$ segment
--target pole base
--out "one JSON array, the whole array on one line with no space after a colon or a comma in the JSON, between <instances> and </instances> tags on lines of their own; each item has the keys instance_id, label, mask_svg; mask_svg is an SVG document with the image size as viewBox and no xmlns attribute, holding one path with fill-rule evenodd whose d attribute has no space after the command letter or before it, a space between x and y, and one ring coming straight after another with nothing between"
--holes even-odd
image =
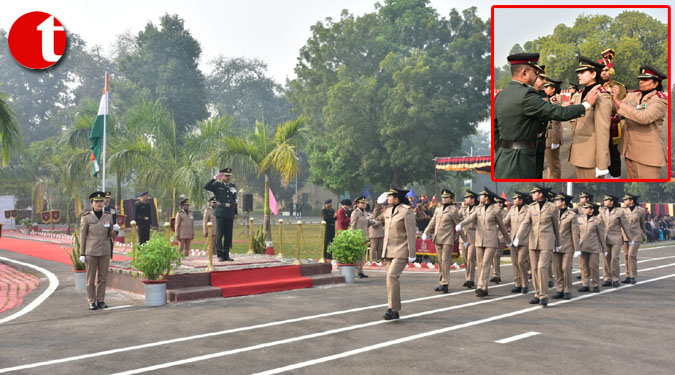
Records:
<instances>
[{"instance_id":1,"label":"pole base","mask_svg":"<svg viewBox=\"0 0 675 375\"><path fill-rule=\"evenodd\" d=\"M267 255L275 255L274 247L270 246L266 248L265 253Z\"/></svg>"}]
</instances>

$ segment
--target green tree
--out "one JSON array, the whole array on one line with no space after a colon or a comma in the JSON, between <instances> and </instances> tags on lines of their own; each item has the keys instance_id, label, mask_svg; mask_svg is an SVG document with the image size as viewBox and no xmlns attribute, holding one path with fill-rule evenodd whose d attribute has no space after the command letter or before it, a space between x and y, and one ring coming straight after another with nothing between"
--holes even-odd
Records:
<instances>
[{"instance_id":1,"label":"green tree","mask_svg":"<svg viewBox=\"0 0 675 375\"><path fill-rule=\"evenodd\" d=\"M2 159L2 166L4 167L8 165L11 155L19 150L22 144L21 133L18 122L10 105L7 96L1 93L0 94L0 155Z\"/></svg>"}]
</instances>

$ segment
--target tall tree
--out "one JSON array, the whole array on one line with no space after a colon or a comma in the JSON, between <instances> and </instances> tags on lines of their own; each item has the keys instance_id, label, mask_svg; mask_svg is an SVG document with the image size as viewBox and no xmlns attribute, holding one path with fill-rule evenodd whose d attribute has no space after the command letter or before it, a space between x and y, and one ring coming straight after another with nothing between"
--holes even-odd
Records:
<instances>
[{"instance_id":1,"label":"tall tree","mask_svg":"<svg viewBox=\"0 0 675 375\"><path fill-rule=\"evenodd\" d=\"M21 133L18 122L11 107L7 96L1 93L0 94L0 150L1 164L3 167L8 165L11 155L19 150L22 144L21 137Z\"/></svg>"}]
</instances>

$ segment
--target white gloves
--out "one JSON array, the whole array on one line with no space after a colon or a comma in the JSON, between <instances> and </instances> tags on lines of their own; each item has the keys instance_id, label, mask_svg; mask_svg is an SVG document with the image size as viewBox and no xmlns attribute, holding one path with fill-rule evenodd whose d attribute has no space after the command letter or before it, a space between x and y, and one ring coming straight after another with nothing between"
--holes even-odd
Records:
<instances>
[{"instance_id":1,"label":"white gloves","mask_svg":"<svg viewBox=\"0 0 675 375\"><path fill-rule=\"evenodd\" d=\"M551 144L551 150L554 150L559 148L560 146L560 144Z\"/></svg>"},{"instance_id":2,"label":"white gloves","mask_svg":"<svg viewBox=\"0 0 675 375\"><path fill-rule=\"evenodd\" d=\"M507 246L509 248L511 248L513 245L513 243L508 243Z\"/></svg>"},{"instance_id":3,"label":"white gloves","mask_svg":"<svg viewBox=\"0 0 675 375\"><path fill-rule=\"evenodd\" d=\"M456 231L461 231L461 227L462 228L461 224L457 224L455 228Z\"/></svg>"},{"instance_id":4,"label":"white gloves","mask_svg":"<svg viewBox=\"0 0 675 375\"><path fill-rule=\"evenodd\" d=\"M629 244L629 246L633 246L634 245L634 241L630 241Z\"/></svg>"},{"instance_id":5,"label":"white gloves","mask_svg":"<svg viewBox=\"0 0 675 375\"><path fill-rule=\"evenodd\" d=\"M86 256L82 255L79 257L79 261L83 263L85 262L85 257Z\"/></svg>"},{"instance_id":6,"label":"white gloves","mask_svg":"<svg viewBox=\"0 0 675 375\"><path fill-rule=\"evenodd\" d=\"M575 251L573 257L575 258L580 257L578 256L582 253L579 251Z\"/></svg>"},{"instance_id":7,"label":"white gloves","mask_svg":"<svg viewBox=\"0 0 675 375\"><path fill-rule=\"evenodd\" d=\"M426 233L423 233L421 237L423 241L426 241L427 239L428 238Z\"/></svg>"},{"instance_id":8,"label":"white gloves","mask_svg":"<svg viewBox=\"0 0 675 375\"><path fill-rule=\"evenodd\" d=\"M468 242L464 242L464 247L467 248L469 247L470 243Z\"/></svg>"},{"instance_id":9,"label":"white gloves","mask_svg":"<svg viewBox=\"0 0 675 375\"><path fill-rule=\"evenodd\" d=\"M409 263L411 263L415 261L416 259L416 257L409 257L408 260L409 258Z\"/></svg>"},{"instance_id":10,"label":"white gloves","mask_svg":"<svg viewBox=\"0 0 675 375\"><path fill-rule=\"evenodd\" d=\"M121 229L119 225L118 224L114 224L113 227L114 231L116 232L120 232L120 228Z\"/></svg>"},{"instance_id":11,"label":"white gloves","mask_svg":"<svg viewBox=\"0 0 675 375\"><path fill-rule=\"evenodd\" d=\"M562 247L563 246L556 246L555 248L555 252L560 252L560 251Z\"/></svg>"},{"instance_id":12,"label":"white gloves","mask_svg":"<svg viewBox=\"0 0 675 375\"><path fill-rule=\"evenodd\" d=\"M516 238L513 240L513 244L512 242L513 247L518 247L519 245L519 238Z\"/></svg>"},{"instance_id":13,"label":"white gloves","mask_svg":"<svg viewBox=\"0 0 675 375\"><path fill-rule=\"evenodd\" d=\"M596 167L595 170L596 177L600 177L608 174L609 172L609 170L601 170Z\"/></svg>"},{"instance_id":14,"label":"white gloves","mask_svg":"<svg viewBox=\"0 0 675 375\"><path fill-rule=\"evenodd\" d=\"M604 256L607 256L608 254L608 253L606 250L604 253Z\"/></svg>"},{"instance_id":15,"label":"white gloves","mask_svg":"<svg viewBox=\"0 0 675 375\"><path fill-rule=\"evenodd\" d=\"M384 192L378 197L376 202L379 204L384 204L387 202L387 198L389 194L389 192Z\"/></svg>"}]
</instances>

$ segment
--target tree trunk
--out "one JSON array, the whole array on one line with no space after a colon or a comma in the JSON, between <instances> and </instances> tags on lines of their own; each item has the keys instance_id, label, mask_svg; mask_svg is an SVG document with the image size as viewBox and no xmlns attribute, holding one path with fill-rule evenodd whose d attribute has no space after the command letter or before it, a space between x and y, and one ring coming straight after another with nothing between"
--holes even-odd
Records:
<instances>
[{"instance_id":1,"label":"tree trunk","mask_svg":"<svg viewBox=\"0 0 675 375\"><path fill-rule=\"evenodd\" d=\"M265 233L265 237L266 247L272 246L272 235L270 223L269 192L269 173L266 171L264 174L265 183L264 200L264 211L263 232Z\"/></svg>"},{"instance_id":2,"label":"tree trunk","mask_svg":"<svg viewBox=\"0 0 675 375\"><path fill-rule=\"evenodd\" d=\"M69 235L71 234L71 230L70 209L70 200L66 200L66 226L67 224L66 234Z\"/></svg>"},{"instance_id":3,"label":"tree trunk","mask_svg":"<svg viewBox=\"0 0 675 375\"><path fill-rule=\"evenodd\" d=\"M170 221L170 219L175 217L176 213L176 187L173 187L172 194L172 207L171 211L172 213L169 219L169 223Z\"/></svg>"},{"instance_id":4,"label":"tree trunk","mask_svg":"<svg viewBox=\"0 0 675 375\"><path fill-rule=\"evenodd\" d=\"M116 183L115 204L115 208L117 212L121 212L122 203L121 200L121 182L122 180L121 176L122 172L118 167L116 170Z\"/></svg>"}]
</instances>

